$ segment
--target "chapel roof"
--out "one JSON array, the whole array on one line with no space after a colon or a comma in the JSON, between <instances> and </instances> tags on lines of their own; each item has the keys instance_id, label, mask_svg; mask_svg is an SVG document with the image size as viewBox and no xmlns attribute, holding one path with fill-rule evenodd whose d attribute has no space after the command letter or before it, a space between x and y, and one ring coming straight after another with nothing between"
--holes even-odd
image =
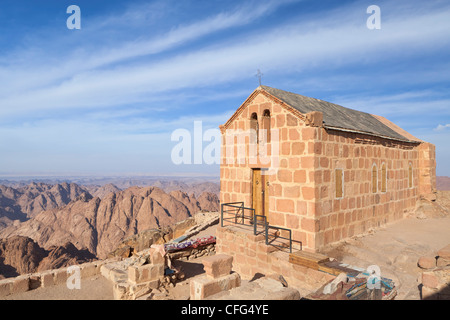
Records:
<instances>
[{"instance_id":1,"label":"chapel roof","mask_svg":"<svg viewBox=\"0 0 450 320\"><path fill-rule=\"evenodd\" d=\"M282 101L293 108L304 114L314 111L318 111L323 113L323 124L324 128L340 130L349 130L355 132L364 133L381 137L410 142L419 142L421 141L397 126L385 118L360 111L344 107L337 104L274 88L262 85L256 90L263 90Z\"/></svg>"}]
</instances>

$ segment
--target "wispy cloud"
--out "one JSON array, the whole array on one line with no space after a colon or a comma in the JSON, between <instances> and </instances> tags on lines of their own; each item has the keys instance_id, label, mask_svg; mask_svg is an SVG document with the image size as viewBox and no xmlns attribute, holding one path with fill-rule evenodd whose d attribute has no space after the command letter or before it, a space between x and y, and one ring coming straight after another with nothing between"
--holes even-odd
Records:
<instances>
[{"instance_id":1,"label":"wispy cloud","mask_svg":"<svg viewBox=\"0 0 450 320\"><path fill-rule=\"evenodd\" d=\"M170 154L170 132L177 128L189 129L195 120L203 120L205 127L215 127L224 122L257 84L254 74L259 67L264 71L264 83L286 89L279 84L287 84L301 94L310 91L331 95L330 101L352 108L378 114L409 123L427 121L426 127L437 136L448 131L448 121L441 118L450 116L450 99L445 84L449 82L450 65L443 53L449 51L450 5L443 2L438 5L405 1L379 1L382 11L382 30L366 29L366 1L352 1L334 9L305 12L299 10L276 16L300 0L234 2L221 9L212 5L191 19L177 20L184 3L162 0L149 3L130 4L124 13L104 13L85 19L80 33L43 30L30 31L26 41L0 53L0 139L1 151L0 166L13 167L17 158L24 162L31 151L41 152L36 165L51 168L51 163L81 163L84 156L87 162L108 162L111 169L127 159ZM432 56L442 59L431 64ZM430 64L421 69L421 62Z\"/></svg>"},{"instance_id":2,"label":"wispy cloud","mask_svg":"<svg viewBox=\"0 0 450 320\"><path fill-rule=\"evenodd\" d=\"M450 116L450 97L443 96L435 91L427 90L425 91L411 91L393 94L385 94L374 96L367 93L360 95L343 96L336 98L336 103L355 109L371 113L375 113L383 116L394 117L409 115L413 116L416 115L421 114L425 117L424 111L432 111L441 116Z\"/></svg>"},{"instance_id":3,"label":"wispy cloud","mask_svg":"<svg viewBox=\"0 0 450 320\"><path fill-rule=\"evenodd\" d=\"M435 129L434 127L434 131L443 131L450 128L450 124L447 124L443 125L439 124Z\"/></svg>"},{"instance_id":4,"label":"wispy cloud","mask_svg":"<svg viewBox=\"0 0 450 320\"><path fill-rule=\"evenodd\" d=\"M263 65L267 72L283 72L295 70L308 70L312 67L320 69L326 62L327 68L386 59L386 54L401 56L400 47L412 54L417 53L438 41L448 46L446 37L450 28L449 9L424 13L419 16L403 15L383 21L383 28L379 34L368 31L363 24L348 19L342 10L314 21L314 25L309 21L279 26L262 35L251 34L234 44L225 40L226 46L221 46L219 42L211 46L192 51L188 50L168 58L120 65L129 59L159 53L219 30L235 27L264 15L275 7L274 2L253 9L246 21L243 17L249 12L245 7L230 13L222 13L193 24L178 27L162 36L149 40L120 43L108 50L101 48L98 55L92 56L90 52L72 58L63 64L47 82L47 86L23 92L6 87L0 99L1 115L38 109L108 107L127 103L140 102L155 93L223 83L252 76L257 67ZM39 69L26 71L33 78L38 78ZM110 68L103 68L107 65L114 65Z\"/></svg>"},{"instance_id":5,"label":"wispy cloud","mask_svg":"<svg viewBox=\"0 0 450 320\"><path fill-rule=\"evenodd\" d=\"M270 0L251 6L247 4L240 6L231 12L223 12L189 24L181 24L165 32L152 32L153 36L139 34L133 39L127 37L120 42L106 42L101 38L104 32L112 29L116 30L119 25L123 27L122 33L127 33L127 24L137 25L142 28L147 28L148 21L155 17L154 13L167 8L160 1L146 6L132 7L123 14L109 17L98 17L89 24L89 33L94 34L83 38L76 38L84 45L80 48L68 42L63 35L54 34L48 47L57 49L53 56L46 50L41 49L50 40L42 39L44 45L40 43L21 51L17 50L0 58L0 82L8 83L8 88L0 88L0 93L23 95L23 90L34 90L41 87L44 91L44 95L49 95L44 89L54 90L54 85L62 87L86 73L88 77L99 68L114 67L140 57L159 54L220 31L249 24L275 10L284 4L299 1L289 0L277 1ZM39 95L39 91L30 93ZM62 55L64 59L58 59Z\"/></svg>"}]
</instances>

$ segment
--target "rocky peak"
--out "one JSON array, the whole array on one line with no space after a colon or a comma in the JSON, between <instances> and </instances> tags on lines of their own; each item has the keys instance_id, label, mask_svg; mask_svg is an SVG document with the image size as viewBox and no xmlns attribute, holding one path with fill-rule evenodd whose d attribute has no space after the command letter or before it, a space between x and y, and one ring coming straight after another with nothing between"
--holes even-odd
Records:
<instances>
[{"instance_id":1,"label":"rocky peak","mask_svg":"<svg viewBox=\"0 0 450 320\"><path fill-rule=\"evenodd\" d=\"M96 257L86 250L79 250L71 243L67 243L62 246L54 246L46 250L40 247L35 241L28 237L20 236L14 236L6 239L0 239L0 276L7 277L5 278L18 276L18 275L59 268L91 261Z\"/></svg>"},{"instance_id":2,"label":"rocky peak","mask_svg":"<svg viewBox=\"0 0 450 320\"><path fill-rule=\"evenodd\" d=\"M44 183L31 182L29 185L17 188L8 187L4 186L0 186L0 228L8 226L13 224L15 220L23 221L34 217L42 211L63 206L80 197L80 199L89 199L93 197L83 188L73 183L64 183L52 185Z\"/></svg>"},{"instance_id":3,"label":"rocky peak","mask_svg":"<svg viewBox=\"0 0 450 320\"><path fill-rule=\"evenodd\" d=\"M79 248L86 248L99 258L103 258L116 247L118 243L125 238L149 229L169 226L186 219L201 211L218 211L219 205L218 198L210 195L200 196L201 203L184 192L173 192L169 194L156 187L131 187L125 190L106 195L103 199L86 196L71 202L64 207L43 211L30 220L4 230L0 230L0 237L8 237L12 235L23 235L35 239L42 247L47 248L69 241Z\"/></svg>"}]
</instances>

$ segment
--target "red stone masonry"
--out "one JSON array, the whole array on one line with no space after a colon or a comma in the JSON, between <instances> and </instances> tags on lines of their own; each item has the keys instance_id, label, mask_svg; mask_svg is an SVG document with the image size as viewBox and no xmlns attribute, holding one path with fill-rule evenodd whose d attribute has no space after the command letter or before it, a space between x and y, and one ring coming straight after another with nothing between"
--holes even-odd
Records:
<instances>
[{"instance_id":1,"label":"red stone masonry","mask_svg":"<svg viewBox=\"0 0 450 320\"><path fill-rule=\"evenodd\" d=\"M225 125L221 126L222 138L220 177L220 203L243 201L247 207L252 207L252 168L276 168L268 175L269 191L269 206L268 221L272 225L291 229L294 240L301 241L305 250L318 251L330 244L365 232L372 228L400 219L413 210L420 196L435 192L435 145L421 141L405 142L359 133L327 129L317 125L317 115L305 115L270 94L260 87L251 94ZM266 109L270 112L271 142L267 144L267 154L272 157L269 162L259 159L255 162L249 156L252 147L250 137L243 135L226 139L228 132L249 131L251 127L251 114L256 113L260 121ZM252 259L246 254L239 256L236 251L235 264L244 259Z\"/></svg>"},{"instance_id":2,"label":"red stone masonry","mask_svg":"<svg viewBox=\"0 0 450 320\"><path fill-rule=\"evenodd\" d=\"M253 235L252 230L231 226L219 227L216 231L217 242L216 247L217 252L233 256L233 270L239 274L244 279L251 279L254 275L258 273L266 275L277 274L281 274L285 279L290 287L298 289L303 296L315 290L336 277L330 274L295 264L289 263L289 253L279 251L275 247L265 244L264 236L260 235Z\"/></svg>"}]
</instances>

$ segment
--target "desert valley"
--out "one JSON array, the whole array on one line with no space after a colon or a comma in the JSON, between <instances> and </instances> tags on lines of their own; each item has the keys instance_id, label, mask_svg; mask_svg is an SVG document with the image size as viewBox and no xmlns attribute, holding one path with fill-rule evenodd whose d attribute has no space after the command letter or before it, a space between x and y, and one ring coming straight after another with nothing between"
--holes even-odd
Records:
<instances>
[{"instance_id":1,"label":"desert valley","mask_svg":"<svg viewBox=\"0 0 450 320\"><path fill-rule=\"evenodd\" d=\"M111 183L100 185L81 185L65 182L53 184L38 182L16 182L4 181L5 185L0 185L0 278L9 277L72 265L93 260L106 258L110 252L114 251L122 240L149 229L166 227L186 219L201 211L219 211L218 190L218 183L207 181L200 182L169 180L150 180L156 186L144 186L151 182L140 180L133 182L139 185L131 186L133 180L115 180L119 186L127 186L123 190Z\"/></svg>"}]
</instances>

